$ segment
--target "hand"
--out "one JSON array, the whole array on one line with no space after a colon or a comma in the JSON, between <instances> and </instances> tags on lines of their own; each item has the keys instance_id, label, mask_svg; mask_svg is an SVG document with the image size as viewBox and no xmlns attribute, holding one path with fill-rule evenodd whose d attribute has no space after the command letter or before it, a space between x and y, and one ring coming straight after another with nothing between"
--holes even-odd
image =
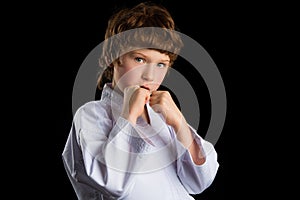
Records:
<instances>
[{"instance_id":1,"label":"hand","mask_svg":"<svg viewBox=\"0 0 300 200\"><path fill-rule=\"evenodd\" d=\"M183 115L173 100L169 92L165 91L154 91L151 96L150 99L150 105L153 109L156 112L161 113L164 117L166 121L167 124L172 126L173 127L179 141L187 148L189 148L190 153L191 151L192 156L195 161L195 163L199 163L200 162L196 161L198 159L197 155L199 155L200 150L197 144L194 139L189 127Z\"/></svg>"},{"instance_id":2,"label":"hand","mask_svg":"<svg viewBox=\"0 0 300 200\"><path fill-rule=\"evenodd\" d=\"M123 107L122 111L121 116L130 121L131 123L136 124L136 121L139 116L142 115L145 110L145 104L149 101L150 97L150 91L144 88L142 88L136 85L137 86L130 86L124 89L124 98Z\"/></svg>"},{"instance_id":3,"label":"hand","mask_svg":"<svg viewBox=\"0 0 300 200\"><path fill-rule=\"evenodd\" d=\"M205 159L204 155L199 146L195 140L185 119L181 112L173 100L169 92L165 91L154 91L151 96L150 99L150 106L152 107L155 112L159 112L163 115L165 119L167 124L172 126L174 129L177 136L177 138L183 145L184 146L189 149L189 151L195 164L200 165L204 163Z\"/></svg>"},{"instance_id":4,"label":"hand","mask_svg":"<svg viewBox=\"0 0 300 200\"><path fill-rule=\"evenodd\" d=\"M167 124L173 126L176 132L180 129L181 123L182 125L183 116L181 112L173 100L169 92L167 91L153 91L151 96L150 99L150 105L154 111L162 114L165 119Z\"/></svg>"}]
</instances>

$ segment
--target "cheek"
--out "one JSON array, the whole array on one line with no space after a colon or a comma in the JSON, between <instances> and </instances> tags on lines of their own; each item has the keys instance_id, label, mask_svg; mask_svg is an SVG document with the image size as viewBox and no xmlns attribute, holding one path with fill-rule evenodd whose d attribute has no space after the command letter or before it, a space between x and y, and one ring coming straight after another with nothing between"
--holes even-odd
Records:
<instances>
[{"instance_id":1,"label":"cheek","mask_svg":"<svg viewBox=\"0 0 300 200\"><path fill-rule=\"evenodd\" d=\"M132 85L136 85L139 84L141 75L141 69L140 71L138 67L134 67L130 68L119 68L118 71L118 79L116 84L117 84L119 88L123 89L127 87Z\"/></svg>"},{"instance_id":2,"label":"cheek","mask_svg":"<svg viewBox=\"0 0 300 200\"><path fill-rule=\"evenodd\" d=\"M165 77L167 72L167 69L160 69L158 68L155 72L155 80L154 81L160 84L161 84Z\"/></svg>"},{"instance_id":3,"label":"cheek","mask_svg":"<svg viewBox=\"0 0 300 200\"><path fill-rule=\"evenodd\" d=\"M160 83L163 81L166 74L167 73L159 73L156 77L156 81Z\"/></svg>"},{"instance_id":4,"label":"cheek","mask_svg":"<svg viewBox=\"0 0 300 200\"><path fill-rule=\"evenodd\" d=\"M128 71L124 74L122 78L122 82L124 82L126 84L131 85L138 84L139 80L140 80L140 76L141 76L139 72L138 71L134 69L135 70Z\"/></svg>"},{"instance_id":5,"label":"cheek","mask_svg":"<svg viewBox=\"0 0 300 200\"><path fill-rule=\"evenodd\" d=\"M152 90L155 91L157 90L163 81L167 73L167 70L163 70L160 69L156 70L155 75L155 77L153 83L154 83L152 87Z\"/></svg>"}]
</instances>

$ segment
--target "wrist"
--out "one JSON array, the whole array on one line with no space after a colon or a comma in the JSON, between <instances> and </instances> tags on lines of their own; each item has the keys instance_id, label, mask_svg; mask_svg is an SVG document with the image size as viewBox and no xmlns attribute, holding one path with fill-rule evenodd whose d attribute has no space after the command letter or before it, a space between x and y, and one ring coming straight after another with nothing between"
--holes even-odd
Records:
<instances>
[{"instance_id":1,"label":"wrist","mask_svg":"<svg viewBox=\"0 0 300 200\"><path fill-rule=\"evenodd\" d=\"M135 117L127 113L126 115L126 113L122 113L121 116L122 117L127 120L134 125L136 124L137 118L138 117Z\"/></svg>"},{"instance_id":2,"label":"wrist","mask_svg":"<svg viewBox=\"0 0 300 200\"><path fill-rule=\"evenodd\" d=\"M172 125L176 133L180 131L183 127L183 125L184 127L186 122L183 116L182 115L178 115L180 116L175 119L177 120L174 120L174 124Z\"/></svg>"}]
</instances>

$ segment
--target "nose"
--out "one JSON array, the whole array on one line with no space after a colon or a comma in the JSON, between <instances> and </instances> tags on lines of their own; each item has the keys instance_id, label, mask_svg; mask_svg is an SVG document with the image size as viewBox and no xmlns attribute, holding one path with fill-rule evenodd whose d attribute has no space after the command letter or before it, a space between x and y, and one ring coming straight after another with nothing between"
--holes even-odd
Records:
<instances>
[{"instance_id":1,"label":"nose","mask_svg":"<svg viewBox=\"0 0 300 200\"><path fill-rule=\"evenodd\" d=\"M142 74L142 79L146 81L153 81L154 79L154 66L149 64L150 65L145 66L145 67Z\"/></svg>"}]
</instances>

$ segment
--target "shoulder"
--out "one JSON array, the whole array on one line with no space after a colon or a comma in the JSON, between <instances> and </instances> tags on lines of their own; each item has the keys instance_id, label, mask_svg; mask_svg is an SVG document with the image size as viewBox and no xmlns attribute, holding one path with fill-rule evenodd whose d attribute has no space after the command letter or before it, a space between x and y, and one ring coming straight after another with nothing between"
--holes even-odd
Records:
<instances>
[{"instance_id":1,"label":"shoulder","mask_svg":"<svg viewBox=\"0 0 300 200\"><path fill-rule=\"evenodd\" d=\"M111 120L110 107L107 103L103 101L98 100L96 101L91 101L84 104L80 107L77 110L74 115L73 121L79 129L92 129L91 131L99 128L96 126L104 122L105 120L106 122Z\"/></svg>"},{"instance_id":2,"label":"shoulder","mask_svg":"<svg viewBox=\"0 0 300 200\"><path fill-rule=\"evenodd\" d=\"M108 109L107 108L107 104L103 101L99 100L93 100L95 101L91 101L87 102L81 106L80 106L76 112L76 113L81 114L93 111L104 110Z\"/></svg>"}]
</instances>

